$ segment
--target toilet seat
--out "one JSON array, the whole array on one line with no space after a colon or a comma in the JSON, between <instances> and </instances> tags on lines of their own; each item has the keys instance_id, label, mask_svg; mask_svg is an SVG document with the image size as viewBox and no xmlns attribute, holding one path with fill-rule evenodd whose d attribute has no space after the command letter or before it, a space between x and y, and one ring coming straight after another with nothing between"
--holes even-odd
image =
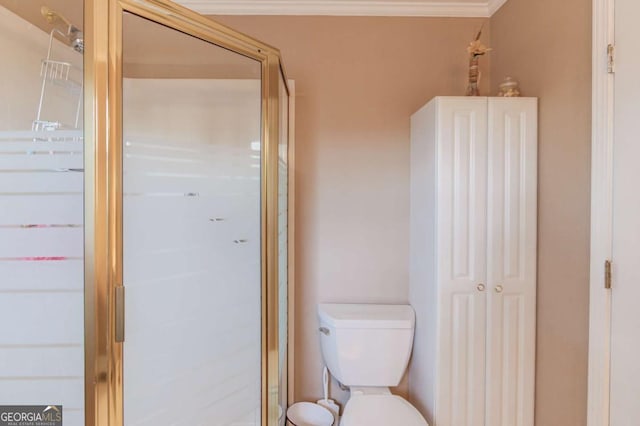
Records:
<instances>
[{"instance_id":1,"label":"toilet seat","mask_svg":"<svg viewBox=\"0 0 640 426\"><path fill-rule=\"evenodd\" d=\"M348 401L345 407L344 413L341 419L340 426L427 426L429 425L416 408L412 406L409 402L398 396L389 394L387 395L353 395Z\"/></svg>"}]
</instances>

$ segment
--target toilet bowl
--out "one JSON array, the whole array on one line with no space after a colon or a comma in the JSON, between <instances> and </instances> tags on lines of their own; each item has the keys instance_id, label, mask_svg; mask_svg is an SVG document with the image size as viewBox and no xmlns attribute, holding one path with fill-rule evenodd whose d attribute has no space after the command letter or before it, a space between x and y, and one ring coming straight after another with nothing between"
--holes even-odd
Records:
<instances>
[{"instance_id":1,"label":"toilet bowl","mask_svg":"<svg viewBox=\"0 0 640 426\"><path fill-rule=\"evenodd\" d=\"M415 314L409 305L337 304L319 304L318 309L322 354L325 362L331 373L339 382L350 388L350 396L347 402L339 426L429 426L423 416L408 401L390 392L389 387L398 385L406 369L411 354L415 321Z\"/></svg>"}]
</instances>

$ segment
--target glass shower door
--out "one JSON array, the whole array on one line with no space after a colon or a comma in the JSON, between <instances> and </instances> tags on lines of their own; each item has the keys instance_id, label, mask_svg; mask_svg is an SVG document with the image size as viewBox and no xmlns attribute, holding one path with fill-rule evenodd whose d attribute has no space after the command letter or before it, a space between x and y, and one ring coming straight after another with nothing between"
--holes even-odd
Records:
<instances>
[{"instance_id":1,"label":"glass shower door","mask_svg":"<svg viewBox=\"0 0 640 426\"><path fill-rule=\"evenodd\" d=\"M126 292L125 316L126 324L123 348L124 425L181 425L252 426L261 424L261 335L262 331L261 256L261 63L127 12L123 17L123 167L123 279Z\"/></svg>"}]
</instances>

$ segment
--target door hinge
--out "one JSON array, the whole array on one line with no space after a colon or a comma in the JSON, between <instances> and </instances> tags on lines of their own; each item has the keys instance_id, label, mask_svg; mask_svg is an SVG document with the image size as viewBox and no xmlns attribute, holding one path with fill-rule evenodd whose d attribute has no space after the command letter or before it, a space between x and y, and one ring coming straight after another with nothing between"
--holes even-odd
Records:
<instances>
[{"instance_id":1,"label":"door hinge","mask_svg":"<svg viewBox=\"0 0 640 426\"><path fill-rule=\"evenodd\" d=\"M611 263L610 259L605 261L604 270L604 285L605 289L611 289L612 283Z\"/></svg>"},{"instance_id":2,"label":"door hinge","mask_svg":"<svg viewBox=\"0 0 640 426\"><path fill-rule=\"evenodd\" d=\"M610 74L614 74L615 72L615 47L612 43L607 46L607 61L608 73Z\"/></svg>"},{"instance_id":3,"label":"door hinge","mask_svg":"<svg viewBox=\"0 0 640 426\"><path fill-rule=\"evenodd\" d=\"M116 286L115 289L115 341L120 343L125 341L125 290L124 286Z\"/></svg>"}]
</instances>

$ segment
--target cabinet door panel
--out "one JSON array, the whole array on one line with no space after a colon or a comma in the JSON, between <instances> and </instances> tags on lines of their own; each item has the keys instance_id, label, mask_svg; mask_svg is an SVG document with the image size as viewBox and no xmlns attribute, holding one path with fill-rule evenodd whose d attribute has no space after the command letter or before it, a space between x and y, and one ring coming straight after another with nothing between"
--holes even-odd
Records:
<instances>
[{"instance_id":1,"label":"cabinet door panel","mask_svg":"<svg viewBox=\"0 0 640 426\"><path fill-rule=\"evenodd\" d=\"M486 205L487 129L486 98L447 98L439 100L438 117L439 140L438 147L438 180L439 184L438 205L438 264L440 337L436 415L438 426L478 426L478 419L484 418L485 400L485 351L486 329L486 265Z\"/></svg>"},{"instance_id":2,"label":"cabinet door panel","mask_svg":"<svg viewBox=\"0 0 640 426\"><path fill-rule=\"evenodd\" d=\"M532 426L534 415L536 277L537 181L537 101L533 99L498 99L489 99L488 176L487 277L488 289L487 360L487 411L486 426Z\"/></svg>"}]
</instances>

